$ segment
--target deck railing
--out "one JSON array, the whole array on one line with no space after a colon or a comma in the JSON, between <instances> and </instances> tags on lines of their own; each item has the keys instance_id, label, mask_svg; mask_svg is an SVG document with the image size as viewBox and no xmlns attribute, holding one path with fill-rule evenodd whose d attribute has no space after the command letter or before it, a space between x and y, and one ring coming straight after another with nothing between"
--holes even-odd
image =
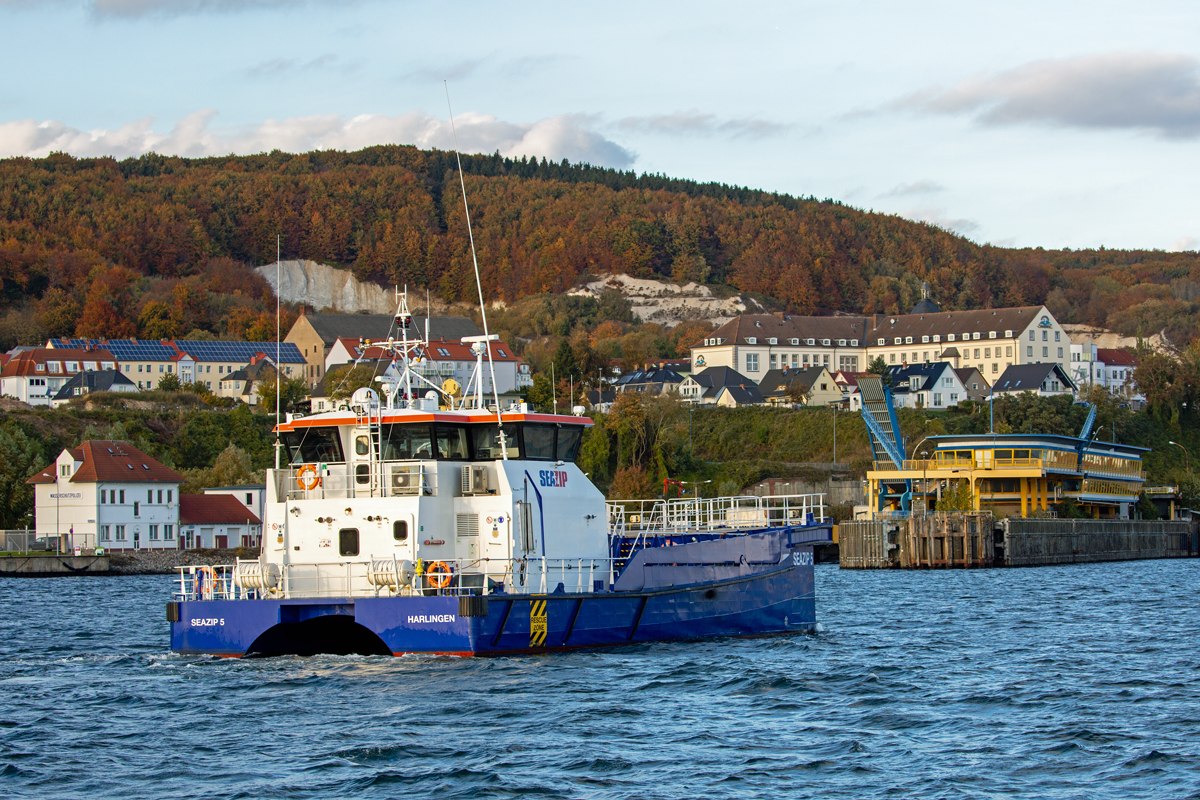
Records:
<instances>
[{"instance_id":1,"label":"deck railing","mask_svg":"<svg viewBox=\"0 0 1200 800\"><path fill-rule=\"evenodd\" d=\"M388 558L359 561L272 565L265 572L258 560L240 560L234 564L178 567L178 579L174 600L319 599L334 599L404 595L411 596L441 596L511 594L545 594L559 590L569 593L588 593L605 590L615 579L613 558L557 559L532 557L523 559L446 559L422 564L420 575L413 564ZM436 564L444 565L449 571L429 570Z\"/></svg>"},{"instance_id":2,"label":"deck railing","mask_svg":"<svg viewBox=\"0 0 1200 800\"><path fill-rule=\"evenodd\" d=\"M810 520L818 522L826 520L826 494L812 494L761 496L740 496L690 499L611 501L607 503L610 536L626 536L647 532L712 531L726 529L745 529L808 524Z\"/></svg>"},{"instance_id":3,"label":"deck railing","mask_svg":"<svg viewBox=\"0 0 1200 800\"><path fill-rule=\"evenodd\" d=\"M332 465L325 472L305 471L304 467L280 469L273 472L276 483L276 495L280 500L351 499L362 497L411 497L436 495L438 488L437 469L426 462L400 461L387 461L377 465L377 473L360 475L354 473L354 467L343 464Z\"/></svg>"}]
</instances>

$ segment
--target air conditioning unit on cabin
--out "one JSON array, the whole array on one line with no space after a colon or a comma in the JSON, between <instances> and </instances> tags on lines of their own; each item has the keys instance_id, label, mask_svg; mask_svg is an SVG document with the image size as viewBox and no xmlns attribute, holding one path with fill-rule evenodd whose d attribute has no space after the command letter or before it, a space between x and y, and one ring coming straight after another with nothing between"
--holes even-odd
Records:
<instances>
[{"instance_id":1,"label":"air conditioning unit on cabin","mask_svg":"<svg viewBox=\"0 0 1200 800\"><path fill-rule=\"evenodd\" d=\"M421 492L421 474L419 468L398 466L393 466L391 470L390 485L392 495L415 495Z\"/></svg>"},{"instance_id":2,"label":"air conditioning unit on cabin","mask_svg":"<svg viewBox=\"0 0 1200 800\"><path fill-rule=\"evenodd\" d=\"M464 496L488 493L488 470L486 466L469 466L462 466L461 479L461 492Z\"/></svg>"}]
</instances>

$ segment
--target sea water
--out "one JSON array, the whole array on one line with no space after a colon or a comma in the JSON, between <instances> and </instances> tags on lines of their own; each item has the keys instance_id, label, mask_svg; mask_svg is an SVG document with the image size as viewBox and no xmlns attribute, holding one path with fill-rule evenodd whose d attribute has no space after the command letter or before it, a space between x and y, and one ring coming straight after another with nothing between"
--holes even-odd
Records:
<instances>
[{"instance_id":1,"label":"sea water","mask_svg":"<svg viewBox=\"0 0 1200 800\"><path fill-rule=\"evenodd\" d=\"M173 585L169 576L0 579L0 794L11 798L337 798L341 797L536 798L1173 798L1200 797L1200 559L999 570L858 573L817 566L818 634L655 644L537 656L472 659L445 657L289 657L242 660L170 654L164 606Z\"/></svg>"}]
</instances>

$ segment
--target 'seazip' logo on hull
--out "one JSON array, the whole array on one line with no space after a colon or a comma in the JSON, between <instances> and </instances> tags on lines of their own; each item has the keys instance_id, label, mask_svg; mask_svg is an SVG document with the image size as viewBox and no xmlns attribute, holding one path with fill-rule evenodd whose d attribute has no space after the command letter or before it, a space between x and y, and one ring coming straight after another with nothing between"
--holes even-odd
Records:
<instances>
[{"instance_id":1,"label":"'seazip' logo on hull","mask_svg":"<svg viewBox=\"0 0 1200 800\"><path fill-rule=\"evenodd\" d=\"M564 471L552 470L539 470L540 486L550 488L565 488L568 477L568 473Z\"/></svg>"}]
</instances>

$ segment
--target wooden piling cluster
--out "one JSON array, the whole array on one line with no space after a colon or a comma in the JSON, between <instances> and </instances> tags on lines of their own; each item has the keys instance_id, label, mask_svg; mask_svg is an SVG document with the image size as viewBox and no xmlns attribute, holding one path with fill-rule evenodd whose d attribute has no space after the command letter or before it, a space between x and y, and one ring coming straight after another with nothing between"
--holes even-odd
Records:
<instances>
[{"instance_id":1,"label":"wooden piling cluster","mask_svg":"<svg viewBox=\"0 0 1200 800\"><path fill-rule=\"evenodd\" d=\"M902 568L968 568L991 567L994 562L994 520L989 513L934 513L910 518L901 526L897 552L898 566Z\"/></svg>"}]
</instances>

